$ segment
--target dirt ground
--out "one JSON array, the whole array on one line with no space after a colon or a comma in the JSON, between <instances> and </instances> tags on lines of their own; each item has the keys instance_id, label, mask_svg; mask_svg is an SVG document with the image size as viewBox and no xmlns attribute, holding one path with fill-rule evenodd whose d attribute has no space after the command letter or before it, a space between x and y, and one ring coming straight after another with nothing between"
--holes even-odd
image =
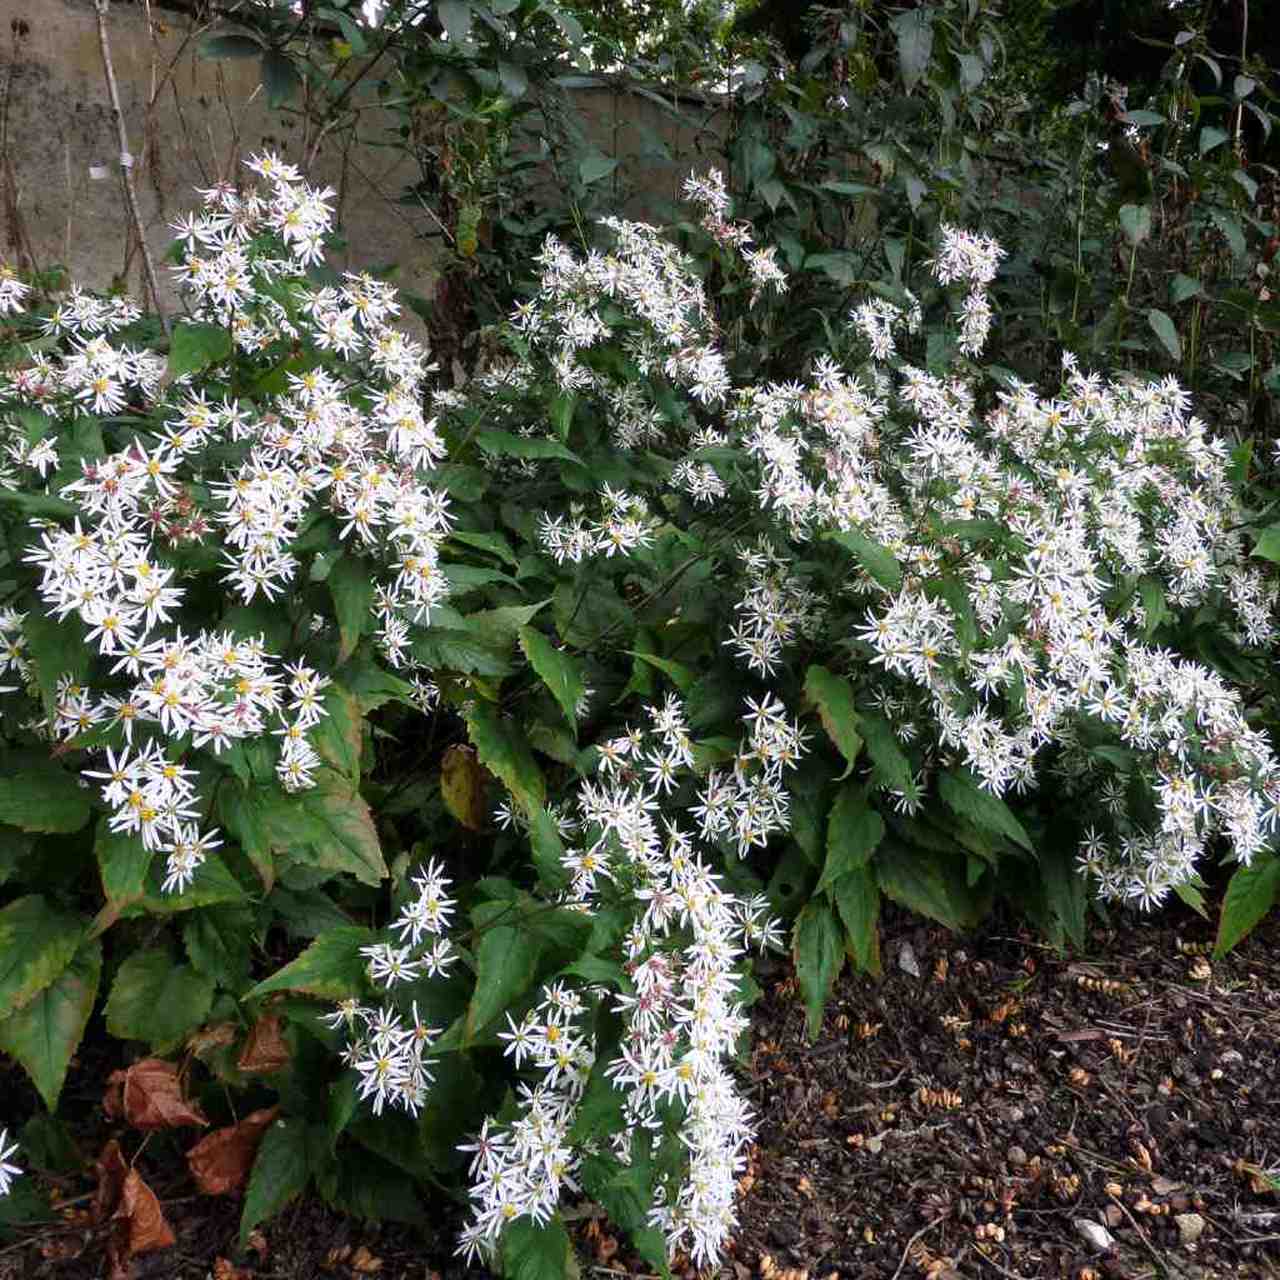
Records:
<instances>
[{"instance_id":1,"label":"dirt ground","mask_svg":"<svg viewBox=\"0 0 1280 1280\"><path fill-rule=\"evenodd\" d=\"M1280 922L1272 920L1223 962L1208 957L1209 927L1188 912L1096 932L1084 957L1060 957L1027 934L992 928L963 939L894 915L885 922L882 979L846 975L837 985L820 1036L810 1044L790 967L781 961L763 974L747 1088L761 1117L733 1250L714 1280L953 1280L957 1277L1179 1280L1280 1276ZM238 1200L195 1196L184 1170L158 1156L148 1175L177 1238L176 1246L133 1259L131 1280L317 1280L375 1274L384 1280L452 1280L465 1274L451 1256L457 1208L436 1204L420 1227L371 1226L341 1217L309 1197L264 1226L248 1251L237 1251ZM100 1233L86 1222L90 1181L63 1180L64 1221L0 1244L0 1280L86 1280L107 1274ZM580 1207L571 1223L584 1276L623 1279L644 1274L603 1221ZM79 1097L74 1077L66 1092L70 1112L86 1117L82 1145L92 1151L108 1130L93 1115L88 1081ZM3 1072L0 1085L13 1099L14 1076Z\"/></svg>"}]
</instances>

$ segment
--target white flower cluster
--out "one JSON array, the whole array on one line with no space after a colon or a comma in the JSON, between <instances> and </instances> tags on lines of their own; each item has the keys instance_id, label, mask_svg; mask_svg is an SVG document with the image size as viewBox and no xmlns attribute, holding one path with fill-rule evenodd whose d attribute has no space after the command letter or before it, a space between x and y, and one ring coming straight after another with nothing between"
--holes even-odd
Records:
<instances>
[{"instance_id":1,"label":"white flower cluster","mask_svg":"<svg viewBox=\"0 0 1280 1280\"><path fill-rule=\"evenodd\" d=\"M558 563L575 563L598 554L611 557L617 554L625 555L637 547L648 545L652 536L643 503L632 494L614 489L605 484L600 491L601 514L591 521L581 516L554 516L544 512L539 518L537 532L539 541Z\"/></svg>"},{"instance_id":2,"label":"white flower cluster","mask_svg":"<svg viewBox=\"0 0 1280 1280\"><path fill-rule=\"evenodd\" d=\"M753 238L752 229L748 224L731 222L728 218L730 202L722 174L718 169L711 169L704 175L691 174L685 181L683 192L685 199L703 208L702 226L717 242L741 255L753 281L752 306L757 302L762 291L768 288L780 293L787 291L788 283L785 274L776 261L776 245L754 250L750 248Z\"/></svg>"},{"instance_id":3,"label":"white flower cluster","mask_svg":"<svg viewBox=\"0 0 1280 1280\"><path fill-rule=\"evenodd\" d=\"M7 1129L0 1127L0 1197L7 1196L11 1191L14 1179L22 1174L21 1168L9 1159L18 1152L18 1143L9 1144Z\"/></svg>"},{"instance_id":4,"label":"white flower cluster","mask_svg":"<svg viewBox=\"0 0 1280 1280\"><path fill-rule=\"evenodd\" d=\"M415 1000L408 1024L392 1006L369 1007L353 998L343 1001L323 1020L332 1028L345 1030L349 1037L342 1058L359 1076L358 1097L372 1101L372 1112L378 1116L388 1104L416 1116L425 1102L432 1079L430 1059L426 1056L439 1031L422 1023ZM452 942L444 936L456 903L448 894L449 882L434 859L409 879L414 891L391 926L402 944L379 943L362 948L371 982L388 990L403 982L446 975L458 956Z\"/></svg>"},{"instance_id":5,"label":"white flower cluster","mask_svg":"<svg viewBox=\"0 0 1280 1280\"><path fill-rule=\"evenodd\" d=\"M891 360L896 356L895 330L911 335L918 333L924 320L919 302L908 293L909 305L906 311L883 298L875 297L864 300L852 310L850 318L870 347L872 358L881 362Z\"/></svg>"},{"instance_id":6,"label":"white flower cluster","mask_svg":"<svg viewBox=\"0 0 1280 1280\"><path fill-rule=\"evenodd\" d=\"M448 591L438 549L450 526L447 497L425 481L446 451L435 424L423 411L426 352L390 325L399 310L392 288L364 275L348 275L339 287L313 287L300 274L317 259L330 225L329 193L310 188L292 167L267 154L248 162L264 186L247 192L225 183L204 192L205 208L175 226L186 252L178 271L201 321L227 327L247 363L278 339L328 350L350 363L345 372L306 365L283 374L280 390L235 399L183 375L162 394L163 358L109 341L112 334L138 317L136 306L75 293L42 326L69 345L61 356L40 352L0 380L0 406L39 409L44 420L126 412L143 426L116 451L83 460L79 477L59 487L77 513L69 528L49 520L35 522L39 537L24 559L40 568L39 598L49 617L80 619L110 691L63 679L46 733L69 740L98 726L125 749L109 753L107 772L91 771L113 809L112 830L140 835L146 848L168 853L165 889L183 888L217 839L196 829L195 771L173 763L161 741L220 752L235 742L272 735L279 740L278 777L289 791L312 787L320 758L306 737L326 713L322 698L330 679L303 661L285 665L259 639L211 629L188 635L175 624L187 594L170 550L215 539L230 592L244 603L278 599L298 577L297 538L320 521L332 520L343 543L387 572L372 600L380 647L392 665L408 666L429 700L430 691L408 650L411 625L425 625ZM17 466L45 475L59 465L57 435L29 441L30 415L7 420L0 482L18 482ZM19 614L5 614L0 668L31 678ZM253 376L280 378L280 371L265 363ZM11 284L2 295L14 306L23 292ZM174 346L187 340L179 323Z\"/></svg>"}]
</instances>

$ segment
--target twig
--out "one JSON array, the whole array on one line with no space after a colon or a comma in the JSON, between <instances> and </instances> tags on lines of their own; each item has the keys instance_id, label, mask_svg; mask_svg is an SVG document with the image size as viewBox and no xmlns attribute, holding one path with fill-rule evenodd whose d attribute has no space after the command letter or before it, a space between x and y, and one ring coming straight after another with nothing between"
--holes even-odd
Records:
<instances>
[{"instance_id":1,"label":"twig","mask_svg":"<svg viewBox=\"0 0 1280 1280\"><path fill-rule=\"evenodd\" d=\"M985 1254L981 1248L975 1248L972 1252L984 1262L1009 1280L1024 1280L1018 1274L1007 1269Z\"/></svg>"},{"instance_id":2,"label":"twig","mask_svg":"<svg viewBox=\"0 0 1280 1280\"><path fill-rule=\"evenodd\" d=\"M1133 1227L1140 1242L1152 1259L1159 1273L1167 1270L1167 1266L1156 1249L1152 1245L1129 1209L1120 1198L1113 1195L1108 1198L1118 1207Z\"/></svg>"},{"instance_id":3,"label":"twig","mask_svg":"<svg viewBox=\"0 0 1280 1280\"><path fill-rule=\"evenodd\" d=\"M170 334L170 325L162 303L153 259L147 242L134 185L132 167L133 163L110 50L106 22L110 0L94 0L101 53L113 114L116 121L120 151L119 159L129 212L140 247L147 281L161 326L166 336Z\"/></svg>"},{"instance_id":4,"label":"twig","mask_svg":"<svg viewBox=\"0 0 1280 1280\"><path fill-rule=\"evenodd\" d=\"M905 1247L899 1263L890 1280L898 1280L908 1260L912 1247L926 1234L942 1223L948 1215L943 1214L932 1220L910 1237Z\"/></svg>"}]
</instances>

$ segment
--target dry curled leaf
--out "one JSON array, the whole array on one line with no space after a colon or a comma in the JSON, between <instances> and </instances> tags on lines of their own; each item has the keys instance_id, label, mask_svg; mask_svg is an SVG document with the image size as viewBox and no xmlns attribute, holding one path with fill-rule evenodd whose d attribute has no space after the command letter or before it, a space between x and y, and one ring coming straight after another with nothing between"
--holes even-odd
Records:
<instances>
[{"instance_id":1,"label":"dry curled leaf","mask_svg":"<svg viewBox=\"0 0 1280 1280\"><path fill-rule=\"evenodd\" d=\"M149 1058L138 1062L126 1069L113 1072L108 1078L103 1104L107 1115L114 1119L123 1118L127 1124L142 1131L187 1126L206 1126L209 1122L199 1109L185 1100L175 1064L161 1059Z\"/></svg>"},{"instance_id":2,"label":"dry curled leaf","mask_svg":"<svg viewBox=\"0 0 1280 1280\"><path fill-rule=\"evenodd\" d=\"M278 1107L253 1112L235 1125L215 1130L204 1137L187 1151L187 1162L193 1178L200 1192L207 1195L221 1195L236 1191L243 1185L252 1166L262 1135L277 1116Z\"/></svg>"},{"instance_id":3,"label":"dry curled leaf","mask_svg":"<svg viewBox=\"0 0 1280 1280\"><path fill-rule=\"evenodd\" d=\"M247 1074L269 1074L284 1068L290 1061L290 1050L282 1035L280 1016L273 1014L267 1014L258 1019L251 1030L237 1062L238 1069Z\"/></svg>"},{"instance_id":4,"label":"dry curled leaf","mask_svg":"<svg viewBox=\"0 0 1280 1280\"><path fill-rule=\"evenodd\" d=\"M349 1260L348 1264L352 1271L358 1274L373 1274L381 1270L383 1266L383 1260L372 1254L365 1246L361 1245L354 1251Z\"/></svg>"},{"instance_id":5,"label":"dry curled leaf","mask_svg":"<svg viewBox=\"0 0 1280 1280\"><path fill-rule=\"evenodd\" d=\"M238 1033L238 1026L235 1022L225 1021L202 1028L191 1034L186 1043L187 1050L197 1057L203 1058L215 1049L233 1043Z\"/></svg>"},{"instance_id":6,"label":"dry curled leaf","mask_svg":"<svg viewBox=\"0 0 1280 1280\"><path fill-rule=\"evenodd\" d=\"M131 1259L137 1254L171 1247L176 1239L153 1192L135 1169L130 1168L124 1160L118 1142L111 1140L104 1149L97 1163L98 1183L93 1202L94 1221L108 1228L106 1250L110 1280L128 1280Z\"/></svg>"},{"instance_id":7,"label":"dry curled leaf","mask_svg":"<svg viewBox=\"0 0 1280 1280\"><path fill-rule=\"evenodd\" d=\"M247 1269L238 1267L225 1257L216 1257L213 1272L213 1280L252 1280L252 1273Z\"/></svg>"},{"instance_id":8,"label":"dry curled leaf","mask_svg":"<svg viewBox=\"0 0 1280 1280\"><path fill-rule=\"evenodd\" d=\"M460 824L471 830L482 830L488 822L488 809L485 802L487 772L479 762L476 751L471 746L456 744L447 749L442 757L440 784L442 797L448 810Z\"/></svg>"}]
</instances>

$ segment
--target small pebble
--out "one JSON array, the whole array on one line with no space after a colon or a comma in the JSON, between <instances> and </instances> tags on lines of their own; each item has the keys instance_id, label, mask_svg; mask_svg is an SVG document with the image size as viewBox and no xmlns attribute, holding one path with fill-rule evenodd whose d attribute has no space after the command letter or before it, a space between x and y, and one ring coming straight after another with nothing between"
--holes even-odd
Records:
<instances>
[{"instance_id":1,"label":"small pebble","mask_svg":"<svg viewBox=\"0 0 1280 1280\"><path fill-rule=\"evenodd\" d=\"M1024 1166L1027 1162L1028 1158L1027 1154L1023 1148L1015 1145L1008 1148L1006 1156L1007 1161L1010 1166L1016 1168Z\"/></svg>"},{"instance_id":2,"label":"small pebble","mask_svg":"<svg viewBox=\"0 0 1280 1280\"><path fill-rule=\"evenodd\" d=\"M1180 1242L1184 1247L1195 1244L1204 1232L1206 1225L1206 1220L1198 1213L1183 1213L1175 1216L1174 1220L1179 1232Z\"/></svg>"},{"instance_id":3,"label":"small pebble","mask_svg":"<svg viewBox=\"0 0 1280 1280\"><path fill-rule=\"evenodd\" d=\"M1077 1231L1096 1252L1105 1252L1113 1247L1115 1242L1110 1232L1103 1226L1089 1219L1079 1218L1074 1220L1073 1225Z\"/></svg>"},{"instance_id":4,"label":"small pebble","mask_svg":"<svg viewBox=\"0 0 1280 1280\"><path fill-rule=\"evenodd\" d=\"M903 942L899 950L898 959L898 966L909 975L917 978L921 977L921 969L913 948L909 942Z\"/></svg>"}]
</instances>

